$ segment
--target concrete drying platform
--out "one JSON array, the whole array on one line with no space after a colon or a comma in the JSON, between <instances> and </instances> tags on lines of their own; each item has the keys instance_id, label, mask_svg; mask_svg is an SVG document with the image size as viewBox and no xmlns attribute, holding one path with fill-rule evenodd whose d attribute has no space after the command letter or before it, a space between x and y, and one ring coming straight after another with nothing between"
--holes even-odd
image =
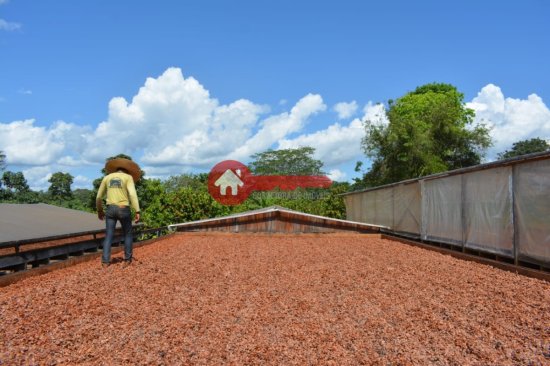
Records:
<instances>
[{"instance_id":1,"label":"concrete drying platform","mask_svg":"<svg viewBox=\"0 0 550 366\"><path fill-rule=\"evenodd\" d=\"M127 269L116 263L105 270L100 267L99 259L23 280L0 290L0 364L354 364L485 365L548 364L550 360L550 283L373 236L355 234L247 235L237 234L179 234L135 249L136 262Z\"/></svg>"},{"instance_id":2,"label":"concrete drying platform","mask_svg":"<svg viewBox=\"0 0 550 366\"><path fill-rule=\"evenodd\" d=\"M97 215L87 212L59 207L42 203L34 204L14 204L0 203L0 243L5 243L32 240L38 238L50 237L90 231L105 230L105 223L97 219Z\"/></svg>"}]
</instances>

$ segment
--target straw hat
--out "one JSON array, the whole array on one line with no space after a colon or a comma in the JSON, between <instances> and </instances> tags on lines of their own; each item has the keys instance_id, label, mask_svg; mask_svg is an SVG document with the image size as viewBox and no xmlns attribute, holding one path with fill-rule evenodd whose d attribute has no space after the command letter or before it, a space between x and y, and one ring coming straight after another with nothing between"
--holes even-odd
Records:
<instances>
[{"instance_id":1,"label":"straw hat","mask_svg":"<svg viewBox=\"0 0 550 366\"><path fill-rule=\"evenodd\" d=\"M133 161L128 159L122 158L116 158L106 162L105 169L108 174L115 172L119 169L124 169L132 176L135 183L141 178L141 171L138 165Z\"/></svg>"}]
</instances>

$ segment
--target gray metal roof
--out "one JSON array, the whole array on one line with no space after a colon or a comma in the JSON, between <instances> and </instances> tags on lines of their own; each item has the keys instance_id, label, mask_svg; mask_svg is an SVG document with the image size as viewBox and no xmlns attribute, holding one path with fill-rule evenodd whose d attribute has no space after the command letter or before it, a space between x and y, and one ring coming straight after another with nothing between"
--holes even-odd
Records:
<instances>
[{"instance_id":1,"label":"gray metal roof","mask_svg":"<svg viewBox=\"0 0 550 366\"><path fill-rule=\"evenodd\" d=\"M0 204L0 243L41 238L61 235L72 234L105 229L105 222L98 220L96 215L91 213L54 206L41 203L35 204L6 204Z\"/></svg>"}]
</instances>

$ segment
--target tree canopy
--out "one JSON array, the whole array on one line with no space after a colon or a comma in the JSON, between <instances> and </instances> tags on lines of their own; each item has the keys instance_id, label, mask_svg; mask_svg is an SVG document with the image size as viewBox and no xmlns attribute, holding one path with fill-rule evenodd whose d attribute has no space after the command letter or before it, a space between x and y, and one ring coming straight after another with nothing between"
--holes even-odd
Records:
<instances>
[{"instance_id":1,"label":"tree canopy","mask_svg":"<svg viewBox=\"0 0 550 366\"><path fill-rule=\"evenodd\" d=\"M2 176L2 181L5 187L12 192L16 192L19 193L29 191L29 187L27 181L22 172L16 172L16 173L9 171L5 171Z\"/></svg>"},{"instance_id":2,"label":"tree canopy","mask_svg":"<svg viewBox=\"0 0 550 366\"><path fill-rule=\"evenodd\" d=\"M270 149L264 152L258 153L251 156L253 160L249 165L249 169L256 175L320 175L324 174L322 171L323 163L319 160L313 158L315 149L311 147L301 147L294 149L286 149L274 150Z\"/></svg>"},{"instance_id":3,"label":"tree canopy","mask_svg":"<svg viewBox=\"0 0 550 366\"><path fill-rule=\"evenodd\" d=\"M545 151L550 150L550 144L546 141L540 138L531 138L533 139L522 140L514 143L511 149L504 152L498 154L498 159L500 160L514 157L532 153L541 152Z\"/></svg>"},{"instance_id":4,"label":"tree canopy","mask_svg":"<svg viewBox=\"0 0 550 366\"><path fill-rule=\"evenodd\" d=\"M38 199L37 195L32 192L22 172L18 172L4 171L0 180L1 181L0 188L0 201L27 203L35 203Z\"/></svg>"},{"instance_id":5,"label":"tree canopy","mask_svg":"<svg viewBox=\"0 0 550 366\"><path fill-rule=\"evenodd\" d=\"M187 187L195 189L201 189L207 184L208 178L208 173L204 173L192 174L187 173L179 175L171 176L163 183L165 187L167 192L172 192L176 191L181 188Z\"/></svg>"},{"instance_id":6,"label":"tree canopy","mask_svg":"<svg viewBox=\"0 0 550 366\"><path fill-rule=\"evenodd\" d=\"M57 172L52 175L48 181L50 184L48 191L52 198L62 200L67 200L72 198L71 186L73 182L73 177L70 173Z\"/></svg>"},{"instance_id":7,"label":"tree canopy","mask_svg":"<svg viewBox=\"0 0 550 366\"><path fill-rule=\"evenodd\" d=\"M424 85L394 101L390 100L386 112L389 124L382 124L371 121L365 121L366 136L362 139L362 147L366 155L372 159L372 166L362 179L367 186L375 186L473 165L479 164L486 148L491 145L488 129L483 125L473 125L474 111L465 107L463 94L450 84L435 83Z\"/></svg>"}]
</instances>

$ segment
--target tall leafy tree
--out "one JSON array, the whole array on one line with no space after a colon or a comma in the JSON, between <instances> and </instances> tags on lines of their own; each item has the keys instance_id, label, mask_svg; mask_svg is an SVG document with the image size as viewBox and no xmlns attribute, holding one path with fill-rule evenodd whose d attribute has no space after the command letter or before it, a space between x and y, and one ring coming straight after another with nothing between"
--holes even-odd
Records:
<instances>
[{"instance_id":1,"label":"tall leafy tree","mask_svg":"<svg viewBox=\"0 0 550 366\"><path fill-rule=\"evenodd\" d=\"M479 164L486 148L491 145L488 129L483 125L473 125L474 111L465 107L463 94L450 84L434 83L424 85L394 101L390 100L386 112L389 124L382 124L369 121L365 122L366 134L362 141L363 150L372 161L372 166L363 179L367 186L380 185L473 165Z\"/></svg>"},{"instance_id":2,"label":"tall leafy tree","mask_svg":"<svg viewBox=\"0 0 550 366\"><path fill-rule=\"evenodd\" d=\"M514 143L511 149L504 152L498 154L498 159L500 160L514 157L532 153L541 152L545 151L550 150L550 144L546 141L540 138L531 138L533 139L522 140Z\"/></svg>"},{"instance_id":3,"label":"tall leafy tree","mask_svg":"<svg viewBox=\"0 0 550 366\"><path fill-rule=\"evenodd\" d=\"M12 192L17 193L21 193L26 192L30 190L27 181L22 172L16 172L16 173L9 171L5 171L2 176L2 181L4 186Z\"/></svg>"},{"instance_id":4,"label":"tall leafy tree","mask_svg":"<svg viewBox=\"0 0 550 366\"><path fill-rule=\"evenodd\" d=\"M52 175L48 181L50 183L50 187L48 188L48 192L53 199L64 200L68 200L72 198L71 186L73 182L73 176L69 173L57 172Z\"/></svg>"},{"instance_id":5,"label":"tall leafy tree","mask_svg":"<svg viewBox=\"0 0 550 366\"><path fill-rule=\"evenodd\" d=\"M279 205L291 209L313 214L337 218L345 218L345 207L343 199L340 195L349 189L349 183L334 183L329 189L307 188L299 188L288 195L272 196L259 194L252 194L247 201L240 205L232 208L233 212L240 212L273 205ZM321 175L325 173L322 171L323 163L319 160L313 158L315 149L311 147L304 147L296 149L270 150L251 156L255 160L248 166L255 175Z\"/></svg>"},{"instance_id":6,"label":"tall leafy tree","mask_svg":"<svg viewBox=\"0 0 550 366\"><path fill-rule=\"evenodd\" d=\"M190 173L186 173L180 175L170 176L164 183L167 192L172 192L177 190L183 187L189 187L197 190L201 189L206 190L208 178L208 173L200 173L196 174Z\"/></svg>"},{"instance_id":7,"label":"tall leafy tree","mask_svg":"<svg viewBox=\"0 0 550 366\"><path fill-rule=\"evenodd\" d=\"M257 175L323 175L322 171L323 163L319 160L313 158L315 149L311 147L303 147L294 149L269 150L252 155L251 158L254 159L249 165L250 170Z\"/></svg>"},{"instance_id":8,"label":"tall leafy tree","mask_svg":"<svg viewBox=\"0 0 550 366\"><path fill-rule=\"evenodd\" d=\"M177 223L205 219L225 215L229 212L229 208L221 205L212 198L206 189L194 189L190 187L183 187L171 192L166 192L163 186L157 186L158 191L155 197L144 211L143 220L148 227L159 227Z\"/></svg>"},{"instance_id":9,"label":"tall leafy tree","mask_svg":"<svg viewBox=\"0 0 550 366\"><path fill-rule=\"evenodd\" d=\"M4 186L0 190L0 200L9 202L30 203L36 202L38 196L32 192L31 192L23 173L19 172L4 171L1 178L2 186Z\"/></svg>"},{"instance_id":10,"label":"tall leafy tree","mask_svg":"<svg viewBox=\"0 0 550 366\"><path fill-rule=\"evenodd\" d=\"M94 212L88 207L92 192L90 189L85 189L79 188L72 191L72 199L71 204L72 208L85 211L89 211Z\"/></svg>"}]
</instances>

